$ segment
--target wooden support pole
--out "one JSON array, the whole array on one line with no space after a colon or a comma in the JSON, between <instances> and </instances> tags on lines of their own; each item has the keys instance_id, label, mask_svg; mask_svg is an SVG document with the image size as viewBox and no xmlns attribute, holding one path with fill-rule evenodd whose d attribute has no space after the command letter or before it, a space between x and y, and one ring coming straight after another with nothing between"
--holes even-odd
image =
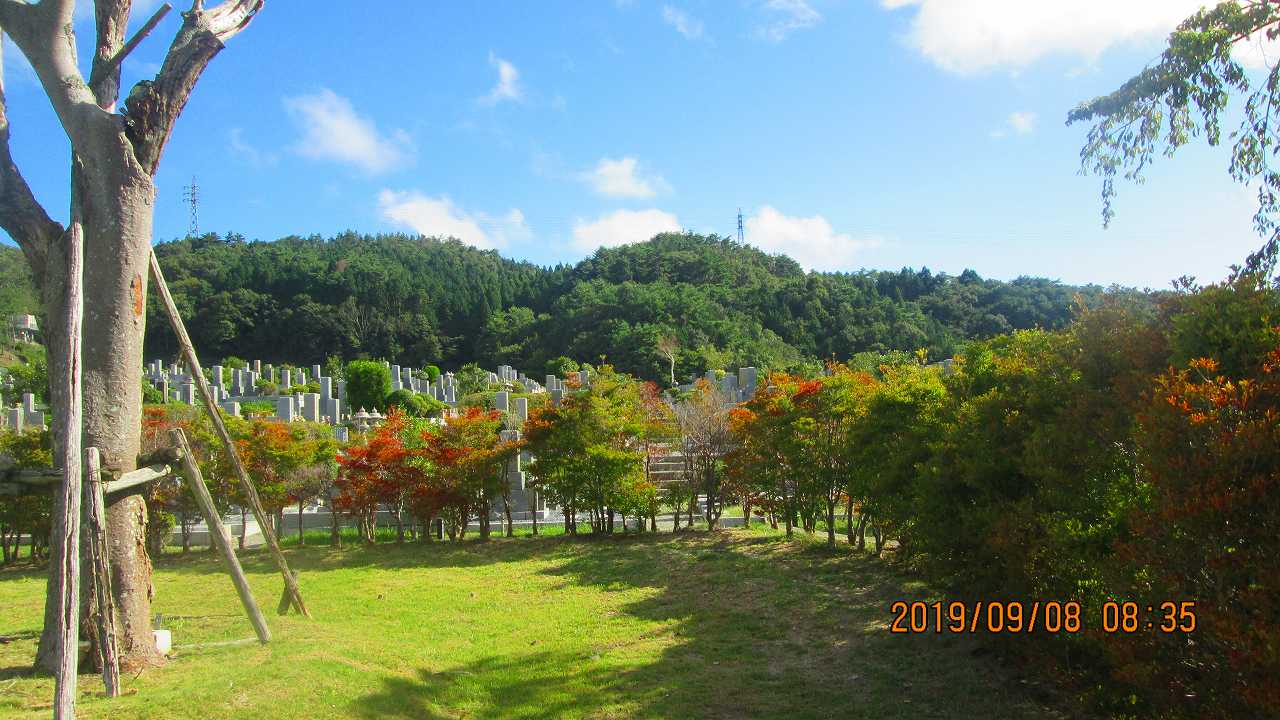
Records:
<instances>
[{"instance_id":1,"label":"wooden support pole","mask_svg":"<svg viewBox=\"0 0 1280 720\"><path fill-rule=\"evenodd\" d=\"M28 492L47 491L60 484L63 474L62 470L55 468L36 468L32 469L0 469L0 494L19 495ZM124 474L113 480L103 481L103 494L110 494L132 488L158 480L173 474L172 466L165 464L142 467Z\"/></svg>"},{"instance_id":2,"label":"wooden support pole","mask_svg":"<svg viewBox=\"0 0 1280 720\"><path fill-rule=\"evenodd\" d=\"M119 653L115 625L115 615L106 536L105 503L101 473L99 449L93 447L85 449L86 465L86 481L84 489L86 543L92 575L92 596L98 639L98 647L107 697L116 697L120 695Z\"/></svg>"},{"instance_id":3,"label":"wooden support pole","mask_svg":"<svg viewBox=\"0 0 1280 720\"><path fill-rule=\"evenodd\" d=\"M173 468L168 465L154 465L136 469L120 476L114 480L107 481L102 484L103 494L109 494L119 492L152 482L173 475Z\"/></svg>"},{"instance_id":4,"label":"wooden support pole","mask_svg":"<svg viewBox=\"0 0 1280 720\"><path fill-rule=\"evenodd\" d=\"M186 483L192 494L209 529L210 541L222 555L241 601L260 642L267 645L271 636L264 617L251 592L246 578L235 554L231 538L217 511L194 456L191 452L183 431L178 427L170 431L171 439L181 448L184 465L186 469L185 476Z\"/></svg>"},{"instance_id":5,"label":"wooden support pole","mask_svg":"<svg viewBox=\"0 0 1280 720\"><path fill-rule=\"evenodd\" d=\"M310 618L296 581L279 546L274 529L262 506L257 490L244 467L211 394L208 382L204 375L193 345L165 281L155 253L151 252L150 260L151 274L178 340L184 360L192 374L197 389L216 432L223 444L239 482L272 556L283 578L294 607L303 615Z\"/></svg>"},{"instance_id":6,"label":"wooden support pole","mask_svg":"<svg viewBox=\"0 0 1280 720\"><path fill-rule=\"evenodd\" d=\"M80 606L80 508L82 489L82 422L81 353L83 310L83 231L79 199L73 187L71 221L66 233L67 273L63 345L48 348L50 352L64 354L66 374L50 380L57 387L54 397L63 396L65 405L59 419L60 439L55 460L64 470L60 502L56 503L51 538L52 558L50 564L51 600L54 604L54 648L56 660L53 717L57 720L74 720L77 688Z\"/></svg>"}]
</instances>

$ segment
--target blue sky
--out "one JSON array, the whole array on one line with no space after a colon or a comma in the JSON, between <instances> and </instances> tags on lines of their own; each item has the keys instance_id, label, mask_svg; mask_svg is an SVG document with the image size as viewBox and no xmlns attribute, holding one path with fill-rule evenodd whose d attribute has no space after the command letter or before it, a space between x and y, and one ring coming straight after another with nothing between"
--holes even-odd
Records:
<instances>
[{"instance_id":1,"label":"blue sky","mask_svg":"<svg viewBox=\"0 0 1280 720\"><path fill-rule=\"evenodd\" d=\"M341 3L270 0L262 14L213 61L187 107L157 175L156 238L184 235L188 222L182 187L198 177L202 231L239 232L252 240L356 230L452 234L472 244L543 264L577 261L601 245L637 241L666 228L733 235L739 206L747 218L747 241L822 270L929 268L956 274L969 267L989 277L1045 276L1071 282L1163 287L1182 274L1214 281L1261 243L1251 229L1252 195L1227 177L1227 149L1194 146L1155 166L1144 186L1122 186L1114 225L1101 228L1098 178L1079 176L1078 152L1088 128L1063 125L1076 102L1110 91L1159 54L1168 31L1199 4L1194 0L1079 0L1073 4L1024 0L709 0L483 3L400 1ZM66 217L68 145L32 73L6 39L5 78L15 157L39 198L55 217ZM125 85L155 73L179 20L174 12L125 64ZM77 28L86 58L92 26L84 12ZM135 26L157 4L140 1Z\"/></svg>"}]
</instances>

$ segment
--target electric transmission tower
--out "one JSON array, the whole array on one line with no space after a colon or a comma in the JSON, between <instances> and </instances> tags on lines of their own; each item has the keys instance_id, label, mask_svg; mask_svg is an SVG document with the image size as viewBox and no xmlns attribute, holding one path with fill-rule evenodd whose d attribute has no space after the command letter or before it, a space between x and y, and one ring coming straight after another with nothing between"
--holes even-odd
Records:
<instances>
[{"instance_id":1,"label":"electric transmission tower","mask_svg":"<svg viewBox=\"0 0 1280 720\"><path fill-rule=\"evenodd\" d=\"M189 236L195 238L199 236L198 212L199 198L199 188L194 175L190 185L184 187L184 193L183 198L190 208L190 213Z\"/></svg>"},{"instance_id":2,"label":"electric transmission tower","mask_svg":"<svg viewBox=\"0 0 1280 720\"><path fill-rule=\"evenodd\" d=\"M739 208L737 216L737 239L740 244L744 244L744 222L741 208Z\"/></svg>"}]
</instances>

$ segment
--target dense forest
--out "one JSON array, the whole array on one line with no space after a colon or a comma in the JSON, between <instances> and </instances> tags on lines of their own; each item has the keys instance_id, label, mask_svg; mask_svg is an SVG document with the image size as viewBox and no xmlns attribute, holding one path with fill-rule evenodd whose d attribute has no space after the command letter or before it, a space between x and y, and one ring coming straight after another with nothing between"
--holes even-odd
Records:
<instances>
[{"instance_id":1,"label":"dense forest","mask_svg":"<svg viewBox=\"0 0 1280 720\"><path fill-rule=\"evenodd\" d=\"M662 339L674 348L677 377L743 364L784 370L831 357L843 359L861 351L926 350L933 359L954 355L965 341L1030 327L1061 328L1071 319L1075 302L1095 304L1105 291L1098 286L1074 287L1043 279L989 280L970 270L956 276L907 269L897 272L816 273L803 271L795 262L716 235L664 234L640 244L602 249L574 266L540 267L456 242L395 234L374 236L345 233L332 238L288 237L272 242L249 242L238 235L208 235L159 244L156 251L196 344L208 357L232 356L308 364L331 356L385 358L413 365L433 363L452 368L476 360L488 367L507 362L535 375L562 356L586 363L606 360L619 369L653 380L668 375L671 361L657 349ZM147 357L173 356L176 350L169 328L153 298L148 322ZM6 252L4 263L22 262L17 252Z\"/></svg>"}]
</instances>

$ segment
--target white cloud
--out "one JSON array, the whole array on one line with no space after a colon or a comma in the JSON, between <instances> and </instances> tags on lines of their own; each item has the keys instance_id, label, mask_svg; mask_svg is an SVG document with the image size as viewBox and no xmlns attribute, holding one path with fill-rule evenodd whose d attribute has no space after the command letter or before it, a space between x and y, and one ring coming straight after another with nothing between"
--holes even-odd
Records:
<instances>
[{"instance_id":1,"label":"white cloud","mask_svg":"<svg viewBox=\"0 0 1280 720\"><path fill-rule=\"evenodd\" d=\"M890 10L911 6L914 12L906 41L934 63L949 71L966 74L998 68L1017 70L1047 56L1062 55L1091 62L1110 46L1143 42L1165 37L1178 23L1199 9L1205 0L1079 0L1068 2L1031 0L881 0L881 5Z\"/></svg>"},{"instance_id":2,"label":"white cloud","mask_svg":"<svg viewBox=\"0 0 1280 720\"><path fill-rule=\"evenodd\" d=\"M242 128L234 127L228 131L228 144L233 154L242 158L251 165L259 167L276 165L279 158L277 154L260 150L244 139Z\"/></svg>"},{"instance_id":3,"label":"white cloud","mask_svg":"<svg viewBox=\"0 0 1280 720\"><path fill-rule=\"evenodd\" d=\"M600 247L610 247L647 241L657 234L665 232L678 232L681 228L675 215L657 209L639 210L618 210L589 222L580 218L575 220L573 230L573 246L584 252L590 252Z\"/></svg>"},{"instance_id":4,"label":"white cloud","mask_svg":"<svg viewBox=\"0 0 1280 720\"><path fill-rule=\"evenodd\" d=\"M396 130L388 135L381 134L372 120L357 113L350 101L327 88L322 88L318 93L283 99L285 108L303 132L303 136L294 146L294 150L305 157L336 161L353 165L369 173L384 172L404 162L412 153L412 143L404 130Z\"/></svg>"},{"instance_id":5,"label":"white cloud","mask_svg":"<svg viewBox=\"0 0 1280 720\"><path fill-rule=\"evenodd\" d=\"M1014 112L1009 115L1008 120L1009 124L1016 133L1024 135L1029 134L1033 132L1037 118L1036 114L1032 112Z\"/></svg>"},{"instance_id":6,"label":"white cloud","mask_svg":"<svg viewBox=\"0 0 1280 720\"><path fill-rule=\"evenodd\" d=\"M497 56L490 52L489 57L489 64L498 71L498 81L489 94L481 98L482 104L495 105L504 101L520 101L524 95L520 82L518 69L510 62Z\"/></svg>"},{"instance_id":7,"label":"white cloud","mask_svg":"<svg viewBox=\"0 0 1280 720\"><path fill-rule=\"evenodd\" d=\"M482 212L469 213L455 205L447 196L432 198L415 191L397 192L385 188L378 195L379 210L385 220L410 229L424 236L451 237L481 249L499 249L507 247L513 242L529 239L531 235L522 212L515 208L500 216L492 216Z\"/></svg>"},{"instance_id":8,"label":"white cloud","mask_svg":"<svg viewBox=\"0 0 1280 720\"><path fill-rule=\"evenodd\" d=\"M701 20L689 15L681 9L668 5L664 5L662 12L663 21L669 25L686 38L692 40L699 39L703 34L704 26Z\"/></svg>"},{"instance_id":9,"label":"white cloud","mask_svg":"<svg viewBox=\"0 0 1280 720\"><path fill-rule=\"evenodd\" d=\"M602 158L594 169L579 174L580 179L590 184L596 193L612 197L645 198L653 197L660 190L670 189L665 181L658 175L643 177L637 174L638 160L634 157L626 156L619 159Z\"/></svg>"},{"instance_id":10,"label":"white cloud","mask_svg":"<svg viewBox=\"0 0 1280 720\"><path fill-rule=\"evenodd\" d=\"M765 206L745 221L746 242L767 252L786 254L806 269L828 271L852 269L855 256L864 250L879 247L884 241L874 236L858 237L835 232L829 222L820 215L809 217L794 217L784 215L771 206Z\"/></svg>"},{"instance_id":11,"label":"white cloud","mask_svg":"<svg viewBox=\"0 0 1280 720\"><path fill-rule=\"evenodd\" d=\"M1269 70L1280 58L1280 40L1268 40L1263 31L1255 34L1237 43L1233 50L1233 57L1245 67L1255 70Z\"/></svg>"},{"instance_id":12,"label":"white cloud","mask_svg":"<svg viewBox=\"0 0 1280 720\"><path fill-rule=\"evenodd\" d=\"M793 31L814 27L822 20L822 16L808 4L807 0L767 0L765 7L773 17L772 21L760 29L761 34L772 41L780 41L786 38Z\"/></svg>"}]
</instances>

